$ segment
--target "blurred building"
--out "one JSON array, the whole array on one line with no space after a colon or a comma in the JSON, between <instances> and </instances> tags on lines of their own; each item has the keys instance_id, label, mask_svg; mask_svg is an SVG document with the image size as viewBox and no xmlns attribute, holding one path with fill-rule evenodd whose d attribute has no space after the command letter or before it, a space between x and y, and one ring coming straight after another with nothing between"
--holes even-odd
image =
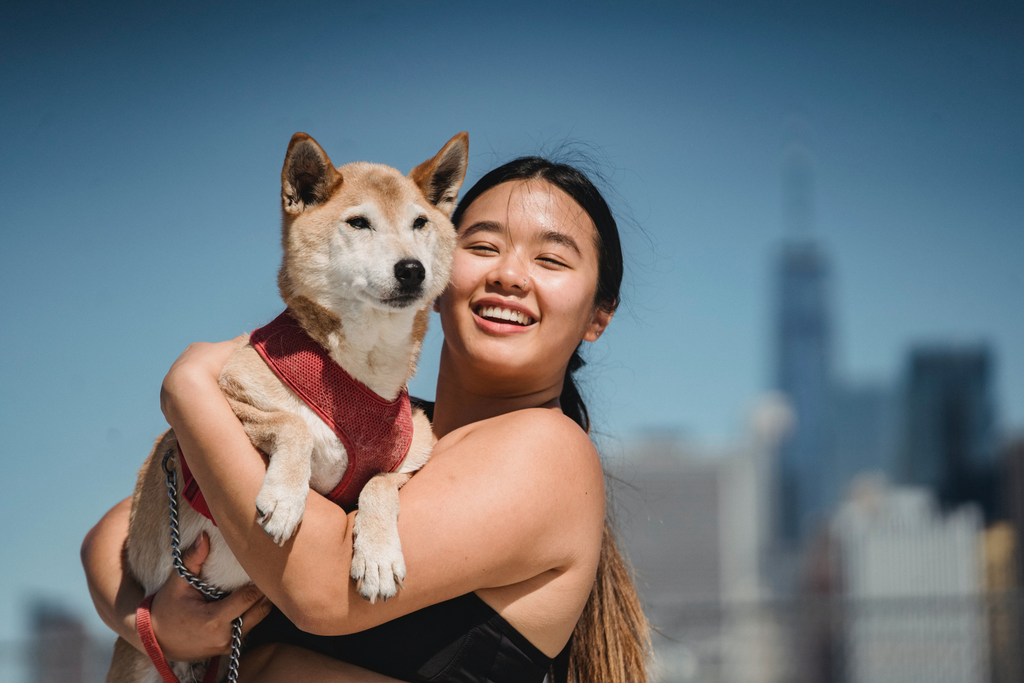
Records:
<instances>
[{"instance_id":1,"label":"blurred building","mask_svg":"<svg viewBox=\"0 0 1024 683\"><path fill-rule=\"evenodd\" d=\"M1019 547L1015 528L1010 522L1002 521L989 526L984 533L984 548L986 595L990 644L990 663L993 683L1019 683L1024 680L1024 608L1020 586L1019 561Z\"/></svg>"},{"instance_id":2,"label":"blurred building","mask_svg":"<svg viewBox=\"0 0 1024 683\"><path fill-rule=\"evenodd\" d=\"M952 507L971 500L981 505L987 519L992 520L999 514L997 485L998 455L993 389L994 363L988 347L974 347L937 347L913 349L910 354L905 382L904 424L898 478L901 483L926 487L935 492L944 507Z\"/></svg>"},{"instance_id":3,"label":"blurred building","mask_svg":"<svg viewBox=\"0 0 1024 683\"><path fill-rule=\"evenodd\" d=\"M846 497L849 485L863 472L880 473L891 479L896 479L896 451L898 442L899 410L898 392L889 386L878 384L851 384L841 379L834 383L833 400L834 452L828 497L836 505Z\"/></svg>"},{"instance_id":4,"label":"blurred building","mask_svg":"<svg viewBox=\"0 0 1024 683\"><path fill-rule=\"evenodd\" d=\"M1004 516L1010 525L1015 537L1015 544L1018 549L1024 549L1024 436L1009 441L1003 448L1001 467L1001 506ZM1016 555L1016 576L1024 580L1024 552L1018 551ZM1016 588L1024 588L1019 582Z\"/></svg>"},{"instance_id":5,"label":"blurred building","mask_svg":"<svg viewBox=\"0 0 1024 683\"><path fill-rule=\"evenodd\" d=\"M706 681L769 683L779 680L779 633L770 617L762 621L752 613L771 595L764 582L764 559L770 546L772 529L770 493L778 445L793 420L787 403L779 396L768 396L755 409L748 435L738 443L716 449L695 445L673 435L654 434L641 437L626 445L626 459L609 467L620 483L613 487L616 515L623 544L635 569L637 583L649 617L658 632L655 642L661 680L679 683Z\"/></svg>"},{"instance_id":6,"label":"blurred building","mask_svg":"<svg viewBox=\"0 0 1024 683\"><path fill-rule=\"evenodd\" d=\"M985 586L982 513L975 503L944 512L925 488L889 488L880 480L863 480L833 520L832 533L844 613L839 666L847 683L905 682L928 681L935 683L987 683L989 679L989 622L984 594Z\"/></svg>"},{"instance_id":7,"label":"blurred building","mask_svg":"<svg viewBox=\"0 0 1024 683\"><path fill-rule=\"evenodd\" d=\"M827 479L833 452L832 425L831 315L828 292L828 266L824 255L815 243L808 241L790 241L783 246L778 269L776 388L789 398L796 416L795 428L783 444L780 457L778 489L781 539L792 545L798 544L828 512Z\"/></svg>"},{"instance_id":8,"label":"blurred building","mask_svg":"<svg viewBox=\"0 0 1024 683\"><path fill-rule=\"evenodd\" d=\"M40 601L31 607L31 617L33 640L31 656L33 664L31 680L35 683L91 683L94 677L92 644L82 622L58 605Z\"/></svg>"},{"instance_id":9,"label":"blurred building","mask_svg":"<svg viewBox=\"0 0 1024 683\"><path fill-rule=\"evenodd\" d=\"M829 514L836 485L831 479L833 454L833 316L830 294L830 269L827 257L815 239L815 188L814 159L805 140L808 132L798 120L782 159L782 199L784 240L775 269L773 388L786 395L795 413L795 426L782 445L773 495L776 512L776 560L780 566L777 579L780 588L793 581L786 566L813 530Z\"/></svg>"}]
</instances>

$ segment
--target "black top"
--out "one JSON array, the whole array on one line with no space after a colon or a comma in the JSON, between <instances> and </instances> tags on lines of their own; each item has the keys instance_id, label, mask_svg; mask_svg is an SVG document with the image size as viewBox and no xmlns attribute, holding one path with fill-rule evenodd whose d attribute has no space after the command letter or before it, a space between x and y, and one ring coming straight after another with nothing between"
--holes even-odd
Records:
<instances>
[{"instance_id":1,"label":"black top","mask_svg":"<svg viewBox=\"0 0 1024 683\"><path fill-rule=\"evenodd\" d=\"M365 631L345 636L317 636L300 631L276 608L250 632L245 641L246 650L273 641L299 646L400 680L443 683L540 683L551 668L553 659L546 656L473 592L458 598L430 606Z\"/></svg>"}]
</instances>

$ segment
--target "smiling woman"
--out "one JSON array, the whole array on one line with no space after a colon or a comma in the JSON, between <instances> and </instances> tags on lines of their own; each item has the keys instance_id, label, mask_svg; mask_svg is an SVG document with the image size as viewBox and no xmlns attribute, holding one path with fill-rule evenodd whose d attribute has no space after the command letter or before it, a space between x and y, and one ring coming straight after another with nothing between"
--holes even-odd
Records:
<instances>
[{"instance_id":1,"label":"smiling woman","mask_svg":"<svg viewBox=\"0 0 1024 683\"><path fill-rule=\"evenodd\" d=\"M580 171L535 157L513 161L485 175L468 193L452 217L459 234L450 285L435 303L445 332L431 425L438 440L431 459L401 491L400 536L407 569L406 589L384 604L366 604L349 580L353 518L318 494L310 493L301 527L282 549L253 524L252 502L266 468L221 397L216 381L226 352L220 344L191 346L164 380L164 413L189 452L189 461L232 552L276 608L248 635L240 680L247 682L295 680L351 681L494 681L500 683L538 683L548 674L553 682L645 683L649 629L606 516L603 471L589 434L589 416L571 375L582 365L580 346L598 339L617 309L622 260L615 221L599 193ZM191 589L172 578L153 600L153 625L164 649L198 659L226 646L231 621L251 600L220 609L185 599ZM111 587L96 577L118 555L123 503L88 538L84 555L99 610L120 633L134 622L113 605L130 577ZM206 550L202 543L190 561L196 571Z\"/></svg>"},{"instance_id":2,"label":"smiling woman","mask_svg":"<svg viewBox=\"0 0 1024 683\"><path fill-rule=\"evenodd\" d=\"M540 289L532 293L552 306L551 315L567 315L582 328L559 381L562 387L560 398L561 410L589 433L589 415L572 375L585 364L580 351L583 340L594 341L600 336L619 304L619 288L623 274L623 260L617 224L606 202L592 182L576 168L537 157L525 157L496 168L481 178L467 193L451 218L459 231L459 249L456 253L457 262L463 264L463 250L475 233L482 232L492 235L499 245L479 245L478 252L492 252L497 267L508 265L514 269L504 276L513 291L518 287L516 267L522 269L522 290L530 286L533 276ZM564 295L572 271L584 277L574 286L593 287L589 302L590 310L573 313L559 309L555 291L547 291L552 286ZM462 271L456 268L448 291L455 290ZM529 234L531 244L520 246L517 242ZM489 212L494 220L486 220L485 212ZM445 348L449 348L447 330Z\"/></svg>"},{"instance_id":3,"label":"smiling woman","mask_svg":"<svg viewBox=\"0 0 1024 683\"><path fill-rule=\"evenodd\" d=\"M523 378L528 374L536 377L534 391L560 389L565 380L568 361L582 340L595 341L612 318L613 306L596 305L599 242L594 222L568 194L543 180L506 181L480 194L456 220L461 220L452 280L438 303L446 338L441 361L472 369L469 374L460 374L461 381L479 384L462 388L482 395L485 384L494 395L509 396L524 392Z\"/></svg>"}]
</instances>

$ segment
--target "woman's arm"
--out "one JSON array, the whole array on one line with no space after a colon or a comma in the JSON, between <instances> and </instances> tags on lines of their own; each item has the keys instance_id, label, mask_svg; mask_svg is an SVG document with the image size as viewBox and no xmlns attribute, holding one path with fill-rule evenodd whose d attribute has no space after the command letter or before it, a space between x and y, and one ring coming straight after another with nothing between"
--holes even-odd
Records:
<instances>
[{"instance_id":1,"label":"woman's arm","mask_svg":"<svg viewBox=\"0 0 1024 683\"><path fill-rule=\"evenodd\" d=\"M124 547L127 536L131 499L127 498L116 505L101 518L85 537L81 551L81 557L92 599L99 615L105 624L138 649L144 651L136 630L135 611L144 596L142 587L132 579L125 568Z\"/></svg>"},{"instance_id":2,"label":"woman's arm","mask_svg":"<svg viewBox=\"0 0 1024 683\"><path fill-rule=\"evenodd\" d=\"M488 421L486 428L472 426L441 439L430 462L402 489L399 531L407 568L406 590L385 604L370 605L359 597L349 576L352 546L351 525L342 508L311 492L299 531L281 548L257 524L254 502L265 473L265 464L249 441L219 389L217 379L223 360L207 347L193 346L175 363L164 382L161 403L227 542L255 583L299 627L312 633L339 634L363 630L432 604L476 590L515 584L550 573L544 580L554 580L582 556L596 555L603 527L604 505L603 475L593 445L582 431L559 413L547 410L521 411Z\"/></svg>"}]
</instances>

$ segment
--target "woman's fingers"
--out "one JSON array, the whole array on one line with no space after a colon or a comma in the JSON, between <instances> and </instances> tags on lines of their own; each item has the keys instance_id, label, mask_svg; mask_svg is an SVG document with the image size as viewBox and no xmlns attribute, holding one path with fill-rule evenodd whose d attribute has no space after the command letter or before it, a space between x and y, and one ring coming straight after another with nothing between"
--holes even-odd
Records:
<instances>
[{"instance_id":1,"label":"woman's fingers","mask_svg":"<svg viewBox=\"0 0 1024 683\"><path fill-rule=\"evenodd\" d=\"M188 571L197 576L200 574L202 565L209 553L210 547L210 542L207 532L202 532L196 540L185 552L182 558L183 563Z\"/></svg>"},{"instance_id":2,"label":"woman's fingers","mask_svg":"<svg viewBox=\"0 0 1024 683\"><path fill-rule=\"evenodd\" d=\"M273 606L269 598L263 596L243 614L243 625L242 630L243 636L248 634L251 629L269 615Z\"/></svg>"},{"instance_id":3,"label":"woman's fingers","mask_svg":"<svg viewBox=\"0 0 1024 683\"><path fill-rule=\"evenodd\" d=\"M241 615L243 621L243 635L248 633L252 628L270 613L272 604L253 583L237 590L218 603L217 608L223 618L232 621Z\"/></svg>"}]
</instances>

